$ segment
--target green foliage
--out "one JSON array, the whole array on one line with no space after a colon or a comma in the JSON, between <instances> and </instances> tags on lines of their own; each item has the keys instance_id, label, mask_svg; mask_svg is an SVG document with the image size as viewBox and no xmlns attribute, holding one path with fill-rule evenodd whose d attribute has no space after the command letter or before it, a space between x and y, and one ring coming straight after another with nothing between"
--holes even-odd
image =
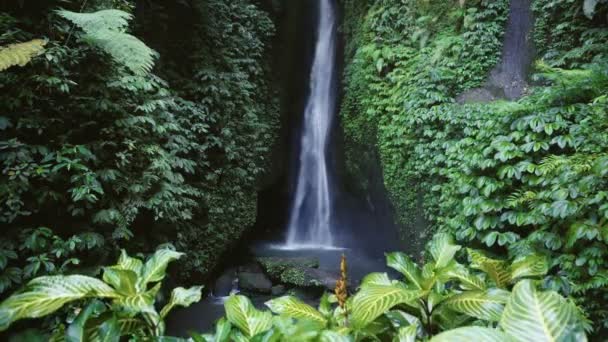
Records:
<instances>
[{"instance_id":1,"label":"green foliage","mask_svg":"<svg viewBox=\"0 0 608 342\"><path fill-rule=\"evenodd\" d=\"M144 263L139 259L130 257L123 250L116 265L104 268L103 280L81 275L38 277L31 281L22 289L0 304L0 331L6 330L14 322L27 318L38 318L52 314L67 304L79 301L85 305L79 314L65 331L65 340L70 341L99 341L114 340L122 336L162 336L164 331L164 318L176 306L187 307L201 300L201 287L193 287L189 289L177 288L173 290L170 300L158 314L154 305L169 263L180 258L183 254L167 249L160 249ZM110 300L107 304L100 300ZM56 334L64 333L60 330Z\"/></svg>"},{"instance_id":2,"label":"green foliage","mask_svg":"<svg viewBox=\"0 0 608 342\"><path fill-rule=\"evenodd\" d=\"M494 341L586 341L583 322L578 307L554 291L539 290L537 279L545 275L547 260L531 254L512 263L489 258L470 248L467 253L477 266L491 264L492 273L506 274L504 286L512 290L498 288L491 277L457 262L460 246L453 243L449 235L439 233L427 247L433 257L427 265L419 266L402 253L387 254L387 264L404 274L404 281L391 280L386 273L372 273L364 278L357 293L347 300L345 308L332 304L337 302L335 295L323 295L318 310L294 297L286 296L270 300L266 304L275 315L255 309L245 296L233 296L225 303L228 322L223 319L218 322L215 335L194 336L202 341L246 341L273 340L292 341L469 341L473 340ZM479 288L471 288L470 283L477 284Z\"/></svg>"},{"instance_id":3,"label":"green foliage","mask_svg":"<svg viewBox=\"0 0 608 342\"><path fill-rule=\"evenodd\" d=\"M471 245L485 245L499 255L515 257L536 252L552 260L548 266L531 259L517 261L510 272L517 278L549 272L544 283L565 295L575 294L600 330L606 319L606 252L604 196L607 175L601 171L608 151L606 137L606 39L608 32L604 24L607 5L603 0L595 3L593 21L586 17L583 10L592 8L583 1L533 0L535 18L534 37L542 62L538 63L533 81L537 88L529 89L528 96L515 103L456 104L457 96L468 90L480 86L500 56L503 27L508 1L479 1L437 5L427 2L369 1L367 6L347 2L348 40L355 42L347 50L346 93L341 113L349 150L357 152L348 156L351 170L357 172L366 168L358 163L374 162L360 157L360 149L372 150L369 155L377 154L382 164L384 181L402 223L411 227L419 226L420 216L430 223L431 230L445 230ZM503 288L511 281L507 273L502 274L490 263L479 263L474 267L488 273L494 285ZM556 69L557 67L584 68L577 70ZM440 16L446 20L436 21L433 16Z\"/></svg>"},{"instance_id":4,"label":"green foliage","mask_svg":"<svg viewBox=\"0 0 608 342\"><path fill-rule=\"evenodd\" d=\"M104 10L92 13L77 13L64 10L59 10L57 14L67 19L80 28L86 33L82 40L91 42L109 54L114 59L116 63L123 65L138 75L144 75L152 70L154 63L154 51L150 49L147 45L137 38L124 32L132 16L128 13L118 10Z\"/></svg>"},{"instance_id":5,"label":"green foliage","mask_svg":"<svg viewBox=\"0 0 608 342\"><path fill-rule=\"evenodd\" d=\"M219 262L225 252L255 221L258 184L267 169L270 151L278 126L278 100L274 93L269 54L275 27L269 14L253 1L204 0L191 5L151 1L133 16L134 3L130 1L93 1L53 0L31 6L24 12L18 3L0 5L0 46L47 36L48 41L43 54L29 62L28 68L12 68L0 73L0 101L4 109L0 117L0 222L5 233L0 240L0 290L18 284L30 257L38 259L40 265L35 275L60 272L61 264L70 258L78 259L81 267L94 266L127 243L134 249L148 253L156 244L171 242L192 255L178 271L185 277L205 274ZM21 231L47 226L61 241L70 241L74 237L84 240L83 233L103 239L103 247L77 248L68 256L51 257L50 251L19 251ZM151 70L157 55L150 46L161 52L154 75Z\"/></svg>"}]
</instances>

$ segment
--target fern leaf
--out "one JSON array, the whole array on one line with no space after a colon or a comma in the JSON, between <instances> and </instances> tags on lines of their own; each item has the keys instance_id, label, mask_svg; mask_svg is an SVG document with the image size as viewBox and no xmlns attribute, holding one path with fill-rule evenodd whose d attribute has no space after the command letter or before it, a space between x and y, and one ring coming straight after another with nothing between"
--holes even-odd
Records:
<instances>
[{"instance_id":1,"label":"fern leaf","mask_svg":"<svg viewBox=\"0 0 608 342\"><path fill-rule=\"evenodd\" d=\"M3 71L13 66L24 66L43 51L46 41L41 39L36 39L28 42L12 44L0 49L0 71Z\"/></svg>"},{"instance_id":2,"label":"fern leaf","mask_svg":"<svg viewBox=\"0 0 608 342\"><path fill-rule=\"evenodd\" d=\"M103 10L91 13L80 13L63 10L56 11L57 14L73 23L88 34L94 34L101 30L109 30L119 32L123 32L128 26L129 22L132 18L132 15L123 11L110 9L108 10Z\"/></svg>"},{"instance_id":3,"label":"fern leaf","mask_svg":"<svg viewBox=\"0 0 608 342\"><path fill-rule=\"evenodd\" d=\"M91 13L77 13L64 10L61 10L56 13L71 22L83 30L85 34L84 39L110 55L115 62L126 67L137 75L144 75L150 72L154 65L155 51L150 48L144 43L136 37L125 32L132 17L130 14L119 10L103 10Z\"/></svg>"}]
</instances>

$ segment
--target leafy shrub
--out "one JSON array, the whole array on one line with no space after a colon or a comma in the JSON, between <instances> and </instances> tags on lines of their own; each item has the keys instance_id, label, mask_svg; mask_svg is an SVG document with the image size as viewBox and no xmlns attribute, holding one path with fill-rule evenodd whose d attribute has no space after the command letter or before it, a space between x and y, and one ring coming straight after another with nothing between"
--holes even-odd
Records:
<instances>
[{"instance_id":1,"label":"leafy shrub","mask_svg":"<svg viewBox=\"0 0 608 342\"><path fill-rule=\"evenodd\" d=\"M174 288L169 301L158 313L154 305L169 263L180 258L183 254L167 249L160 249L144 263L139 259L128 256L124 250L116 265L104 268L102 280L82 275L54 276L46 276L33 279L22 289L8 298L0 304L0 331L5 330L16 321L28 318L38 318L52 314L67 304L79 301L84 305L76 310L80 312L66 330L55 332L56 338L64 334L67 341L117 340L121 336L145 338L164 335L164 319L175 306L188 306L200 300L202 287L182 288Z\"/></svg>"},{"instance_id":2,"label":"leafy shrub","mask_svg":"<svg viewBox=\"0 0 608 342\"><path fill-rule=\"evenodd\" d=\"M403 253L387 254L387 264L404 275L403 281L390 280L386 274L374 273L365 277L358 292L343 305L332 305L338 301L335 295L323 295L318 310L295 297L287 296L270 300L266 304L271 312L257 310L247 297L233 296L225 302L226 318L218 322L215 334L194 335L195 340L208 341L250 341L267 340L332 341L397 340L464 341L477 340L484 336L484 341L586 340L583 328L585 324L578 307L555 292L538 290L535 279L544 276L548 269L547 259L537 255L522 256L512 262L490 258L478 251L468 250L471 263L468 267L454 260L461 246L455 245L449 235L439 233L428 246L432 261L420 267Z\"/></svg>"}]
</instances>

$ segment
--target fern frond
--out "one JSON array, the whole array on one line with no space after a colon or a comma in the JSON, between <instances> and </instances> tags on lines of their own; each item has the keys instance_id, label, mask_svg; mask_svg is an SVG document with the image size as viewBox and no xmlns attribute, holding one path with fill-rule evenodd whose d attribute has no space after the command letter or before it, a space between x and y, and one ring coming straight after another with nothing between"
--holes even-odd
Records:
<instances>
[{"instance_id":1,"label":"fern frond","mask_svg":"<svg viewBox=\"0 0 608 342\"><path fill-rule=\"evenodd\" d=\"M12 44L0 49L0 71L3 71L13 66L24 66L41 53L44 49L46 42L46 40L36 39L28 42Z\"/></svg>"},{"instance_id":2,"label":"fern frond","mask_svg":"<svg viewBox=\"0 0 608 342\"><path fill-rule=\"evenodd\" d=\"M78 13L62 10L56 12L64 18L70 21L84 31L85 35L85 39L110 55L116 63L123 65L138 75L144 75L150 72L154 65L154 58L156 53L144 43L136 37L125 32L128 25L128 21L133 18L131 14L118 10L106 10L90 13Z\"/></svg>"},{"instance_id":3,"label":"fern frond","mask_svg":"<svg viewBox=\"0 0 608 342\"><path fill-rule=\"evenodd\" d=\"M78 13L65 10L60 10L56 11L57 14L73 23L88 34L94 34L101 30L109 30L118 32L122 32L127 28L132 17L132 15L123 11L110 9L108 10L103 10L91 13Z\"/></svg>"}]
</instances>

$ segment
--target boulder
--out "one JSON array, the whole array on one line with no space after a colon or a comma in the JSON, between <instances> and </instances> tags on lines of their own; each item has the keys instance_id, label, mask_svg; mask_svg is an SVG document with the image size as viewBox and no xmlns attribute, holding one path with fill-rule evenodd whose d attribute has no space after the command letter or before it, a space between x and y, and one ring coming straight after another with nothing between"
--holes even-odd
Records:
<instances>
[{"instance_id":1,"label":"boulder","mask_svg":"<svg viewBox=\"0 0 608 342\"><path fill-rule=\"evenodd\" d=\"M235 268L229 268L224 271L219 278L217 278L214 284L213 290L213 294L218 297L223 296L228 296L233 288L234 286L234 281L237 277L237 273Z\"/></svg>"},{"instance_id":2,"label":"boulder","mask_svg":"<svg viewBox=\"0 0 608 342\"><path fill-rule=\"evenodd\" d=\"M280 296L284 295L287 291L286 287L283 285L275 285L277 286L273 286L271 290L271 295L274 296Z\"/></svg>"},{"instance_id":3,"label":"boulder","mask_svg":"<svg viewBox=\"0 0 608 342\"><path fill-rule=\"evenodd\" d=\"M271 293L273 284L264 273L242 272L238 274L239 284L240 289L243 290L258 293L268 294Z\"/></svg>"},{"instance_id":4,"label":"boulder","mask_svg":"<svg viewBox=\"0 0 608 342\"><path fill-rule=\"evenodd\" d=\"M314 258L296 257L292 258L270 257L262 257L257 259L258 262L269 277L276 281L282 281L283 275L284 272L291 269L298 269L317 268L319 267L319 263L318 259Z\"/></svg>"}]
</instances>

